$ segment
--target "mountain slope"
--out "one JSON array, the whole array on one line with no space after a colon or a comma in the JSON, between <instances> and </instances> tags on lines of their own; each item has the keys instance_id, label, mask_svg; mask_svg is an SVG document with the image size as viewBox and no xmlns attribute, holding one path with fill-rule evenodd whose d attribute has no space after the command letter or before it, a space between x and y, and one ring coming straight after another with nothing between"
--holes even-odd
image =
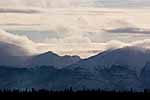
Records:
<instances>
[{"instance_id":1,"label":"mountain slope","mask_svg":"<svg viewBox=\"0 0 150 100\"><path fill-rule=\"evenodd\" d=\"M124 66L112 66L112 68L108 69L99 70L99 73L97 73L93 74L89 72L85 72L81 71L82 69L71 70L65 69L58 69L48 66L50 67L46 67L26 68L14 68L4 67L0 67L0 81L1 81L0 85L0 89L24 89L28 88L29 89L33 88L38 89L43 89L62 90L72 87L74 90L91 89L115 90L130 90L131 88L133 89L140 90L144 89L142 84L142 80L141 82L136 75L136 72L128 69Z\"/></svg>"},{"instance_id":2,"label":"mountain slope","mask_svg":"<svg viewBox=\"0 0 150 100\"><path fill-rule=\"evenodd\" d=\"M60 56L52 52L48 52L38 55L32 55L28 53L25 49L19 46L12 44L0 41L0 66L4 66L19 67L26 67L30 68L28 67L41 66L54 66L58 68L62 68L66 66L70 65L77 62L77 61L81 60L79 56Z\"/></svg>"},{"instance_id":3,"label":"mountain slope","mask_svg":"<svg viewBox=\"0 0 150 100\"><path fill-rule=\"evenodd\" d=\"M65 90L63 89L72 87L74 90L89 89L100 89L98 88L105 90L130 90L131 88L137 90L141 90L150 88L150 82L149 78L150 72L150 51L146 49L142 48L134 47L126 47L122 48L113 50L108 50L97 55L86 59L80 59L79 57L75 56L60 56L52 52L47 52L39 55L33 56L25 62L26 63L33 68L17 68L0 66L0 89L8 88L9 89L17 89L15 88L21 89L30 88L40 89ZM10 54L3 50L3 54L6 55L10 56L12 54ZM141 72L139 73L137 75L137 72Z\"/></svg>"},{"instance_id":4,"label":"mountain slope","mask_svg":"<svg viewBox=\"0 0 150 100\"><path fill-rule=\"evenodd\" d=\"M147 86L149 90L150 88L150 77L149 79L150 75L150 62L148 62L144 67L141 72L140 77L141 81L142 81L145 88L147 88Z\"/></svg>"},{"instance_id":5,"label":"mountain slope","mask_svg":"<svg viewBox=\"0 0 150 100\"><path fill-rule=\"evenodd\" d=\"M27 58L28 53L22 48L16 45L11 44L4 42L0 42L0 59L1 57L0 61L0 65L7 66L12 66L16 67L21 65L28 57Z\"/></svg>"},{"instance_id":6,"label":"mountain slope","mask_svg":"<svg viewBox=\"0 0 150 100\"><path fill-rule=\"evenodd\" d=\"M145 65L146 63L150 61L150 50L144 49L145 48L131 47L126 47L122 48L113 50L109 50L101 53L95 56L91 57L87 59L85 59L67 68L75 69L73 68L80 67L91 71L95 71L97 69L109 68L113 65L119 65L128 67L129 69L134 70L138 73L140 72Z\"/></svg>"}]
</instances>

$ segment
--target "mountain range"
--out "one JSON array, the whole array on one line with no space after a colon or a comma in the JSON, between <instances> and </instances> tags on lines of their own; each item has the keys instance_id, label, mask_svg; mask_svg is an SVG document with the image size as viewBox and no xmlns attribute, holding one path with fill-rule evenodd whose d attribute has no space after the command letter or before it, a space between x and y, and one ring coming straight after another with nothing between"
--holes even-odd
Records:
<instances>
[{"instance_id":1,"label":"mountain range","mask_svg":"<svg viewBox=\"0 0 150 100\"><path fill-rule=\"evenodd\" d=\"M126 66L128 68L137 72L137 74L140 73L140 72L145 65L146 63L150 62L150 50L143 48L132 46L131 47L127 47L111 50L107 50L101 53L99 53L99 54L86 59L81 60L80 62L76 63L73 65L72 64L72 68L75 67L75 68L77 67L81 67L83 68L91 71L97 69L109 68L113 65L117 65Z\"/></svg>"},{"instance_id":2,"label":"mountain range","mask_svg":"<svg viewBox=\"0 0 150 100\"><path fill-rule=\"evenodd\" d=\"M133 46L131 47L127 47L116 49L111 50L107 50L96 55L85 59L81 59L80 57L76 56L60 56L52 52L48 52L41 54L27 57L25 56L20 56L27 58L20 63L15 67L15 63L13 66L13 60L6 59L0 59L0 89L25 89L27 88L44 89L61 90L72 87L75 90L85 89L89 89L118 90L128 90L132 89L139 90L150 89L150 78L149 80L150 72L150 50L143 48ZM3 58L4 54L9 54L6 52L4 50L0 57ZM16 58L17 56L12 55ZM4 64L3 60L6 62ZM10 56L5 56L8 57Z\"/></svg>"},{"instance_id":3,"label":"mountain range","mask_svg":"<svg viewBox=\"0 0 150 100\"><path fill-rule=\"evenodd\" d=\"M33 55L29 55L23 48L21 48L18 46L11 44L3 42L0 42L0 57L3 59L0 59L0 66L6 66L17 67L24 68L28 67L28 68L36 66L53 66L57 68L62 68L66 66L70 65L77 62L78 61L82 59L78 56L70 56L68 55L64 56L60 56L55 53L51 52L50 51L45 53Z\"/></svg>"},{"instance_id":4,"label":"mountain range","mask_svg":"<svg viewBox=\"0 0 150 100\"><path fill-rule=\"evenodd\" d=\"M60 69L70 65L79 61L80 60L82 59L78 56L67 56L69 55L64 56L60 56L54 53L49 51L50 52L48 52L41 54L33 56L25 62L27 62L27 65L25 65L30 67L37 66L44 66L42 65L47 66L53 66Z\"/></svg>"}]
</instances>

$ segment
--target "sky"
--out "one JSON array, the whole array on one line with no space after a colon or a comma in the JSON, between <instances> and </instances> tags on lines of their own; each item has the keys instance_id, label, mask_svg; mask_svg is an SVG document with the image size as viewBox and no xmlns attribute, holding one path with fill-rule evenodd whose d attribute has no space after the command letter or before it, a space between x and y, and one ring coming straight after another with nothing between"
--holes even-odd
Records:
<instances>
[{"instance_id":1,"label":"sky","mask_svg":"<svg viewBox=\"0 0 150 100\"><path fill-rule=\"evenodd\" d=\"M21 47L34 54L36 53L40 53L48 51L52 51L61 55L78 55L84 58L88 57L108 49L117 48L130 45L135 45L139 44L139 46L144 46L148 47L149 43L150 33L150 19L149 21L150 15L150 1L148 0L0 0L0 41L10 43L21 46Z\"/></svg>"}]
</instances>

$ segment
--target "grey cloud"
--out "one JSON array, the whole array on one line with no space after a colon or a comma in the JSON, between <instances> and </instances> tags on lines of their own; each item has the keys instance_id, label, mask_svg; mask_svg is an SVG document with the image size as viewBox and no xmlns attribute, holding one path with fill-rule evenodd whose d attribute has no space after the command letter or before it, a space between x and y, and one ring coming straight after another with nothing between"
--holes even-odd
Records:
<instances>
[{"instance_id":1,"label":"grey cloud","mask_svg":"<svg viewBox=\"0 0 150 100\"><path fill-rule=\"evenodd\" d=\"M24 9L10 8L0 8L0 13L23 13L30 14L37 13L41 13L42 11L34 9Z\"/></svg>"},{"instance_id":2,"label":"grey cloud","mask_svg":"<svg viewBox=\"0 0 150 100\"><path fill-rule=\"evenodd\" d=\"M0 23L1 26L40 26L42 24L26 24L14 23L10 23L2 24Z\"/></svg>"},{"instance_id":3,"label":"grey cloud","mask_svg":"<svg viewBox=\"0 0 150 100\"><path fill-rule=\"evenodd\" d=\"M148 0L95 0L96 6L101 7L118 7L122 8L123 7L149 7L150 3L150 1Z\"/></svg>"},{"instance_id":4,"label":"grey cloud","mask_svg":"<svg viewBox=\"0 0 150 100\"><path fill-rule=\"evenodd\" d=\"M7 43L3 41L0 41L0 49L1 53L0 54L2 57L6 56L25 56L29 53L27 52L26 51L26 50L21 47L14 44ZM2 55L3 55L4 56L2 56Z\"/></svg>"},{"instance_id":5,"label":"grey cloud","mask_svg":"<svg viewBox=\"0 0 150 100\"><path fill-rule=\"evenodd\" d=\"M129 33L142 34L150 34L150 30L148 29L139 28L129 27L123 27L125 28L121 28L109 29L104 29L105 32L110 33Z\"/></svg>"},{"instance_id":6,"label":"grey cloud","mask_svg":"<svg viewBox=\"0 0 150 100\"><path fill-rule=\"evenodd\" d=\"M42 39L51 38L49 39L57 38L57 34L54 33L56 32L52 33L54 32L44 31L40 30L42 31L34 30L19 30L15 29L17 30L5 30L8 32L14 34L20 35L24 35L28 37L30 39L36 42L40 42L44 40Z\"/></svg>"}]
</instances>

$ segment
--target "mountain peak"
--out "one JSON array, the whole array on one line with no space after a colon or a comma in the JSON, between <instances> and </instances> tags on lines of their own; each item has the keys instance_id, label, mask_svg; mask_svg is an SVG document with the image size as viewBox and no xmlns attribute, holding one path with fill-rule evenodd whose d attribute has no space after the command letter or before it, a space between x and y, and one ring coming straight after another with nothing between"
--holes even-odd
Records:
<instances>
[{"instance_id":1,"label":"mountain peak","mask_svg":"<svg viewBox=\"0 0 150 100\"><path fill-rule=\"evenodd\" d=\"M59 57L59 55L51 51L47 51L49 52L46 52L39 55L48 56L55 56Z\"/></svg>"},{"instance_id":2,"label":"mountain peak","mask_svg":"<svg viewBox=\"0 0 150 100\"><path fill-rule=\"evenodd\" d=\"M51 51L47 51L49 52L45 52L45 53L34 56L33 56L31 60L27 62L29 66L52 66L56 68L63 68L79 61L80 59L80 57L72 56L60 56L55 53Z\"/></svg>"}]
</instances>

